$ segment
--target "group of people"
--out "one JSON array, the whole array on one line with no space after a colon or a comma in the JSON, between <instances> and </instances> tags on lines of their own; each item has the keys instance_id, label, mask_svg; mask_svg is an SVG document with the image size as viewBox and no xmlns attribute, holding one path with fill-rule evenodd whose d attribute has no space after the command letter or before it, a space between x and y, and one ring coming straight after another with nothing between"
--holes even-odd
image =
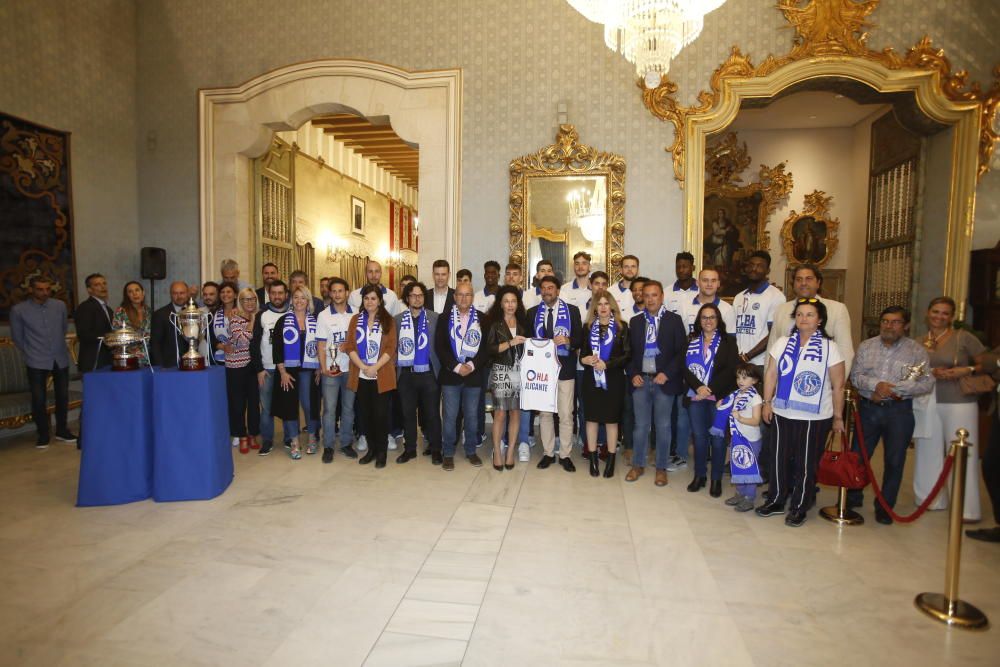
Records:
<instances>
[{"instance_id":1,"label":"group of people","mask_svg":"<svg viewBox=\"0 0 1000 667\"><path fill-rule=\"evenodd\" d=\"M689 490L721 497L723 474L729 472L735 491L725 504L764 517L784 514L786 525L801 526L815 501L817 463L831 432L844 433L845 383L857 388L864 445L871 454L881 441L884 454L883 495L891 508L896 504L909 440L917 438L915 494L926 496L941 469L948 441L959 426L969 430L972 445L964 514L969 522L980 520L977 398L964 389L962 377L997 373L997 361L972 334L953 326L956 304L946 296L932 300L927 313L928 334L921 340L909 339L910 313L902 306L890 306L881 313L879 334L854 349L850 316L844 304L821 296L822 272L808 263L793 270L794 299L789 301L769 280L771 257L756 250L745 266L746 287L729 303L719 298L720 276L714 268L696 269L691 253L677 253L672 284L641 276L638 256L625 255L615 284L580 251L573 258L573 279L561 285L551 261L542 259L522 291L522 266L498 263L485 263L482 290L475 290L468 269L459 270L454 288L448 261L433 262L431 288L409 275L400 278L400 295L384 285L380 263L368 262L363 285L352 288L342 277L321 278L318 298L309 291L307 274L295 270L284 283L275 264L264 264L260 289L240 282L238 264L228 259L221 266L222 281L202 284L199 302L211 318L205 353L226 369L230 432L240 452L272 453L275 417L283 420L283 439L292 460L320 452L328 464L338 447L343 456L382 468L401 437L404 446L395 463L404 464L418 457L418 430L432 464L454 471L458 446L470 466L484 465L476 450L485 440L485 404L492 402L492 466L499 472L529 460L536 414L542 454L536 467L575 471L571 450L578 442L592 476L614 477L619 446L625 450L627 482L637 482L652 466L655 486L667 486L668 474L688 466L689 444L694 460ZM186 346L168 320L196 294L184 281L170 285L171 303L151 313L139 282L126 283L119 308L110 309L105 277L95 273L85 280L89 297L75 311L82 371L110 363L97 338L124 322L150 337L148 364L176 365ZM32 280L32 298L12 309L12 332L27 361L34 395L50 371L56 373L57 437L72 438L57 410L68 360L57 352L52 318L66 318L48 299L44 277ZM992 446L984 472L997 511L1000 456ZM40 446L48 443L47 417L36 411ZM876 520L888 525L893 519L875 502ZM1000 529L987 529L979 538L1000 540ZM850 505L862 504L862 492L851 492ZM764 501L756 503L757 487L765 483Z\"/></svg>"}]
</instances>

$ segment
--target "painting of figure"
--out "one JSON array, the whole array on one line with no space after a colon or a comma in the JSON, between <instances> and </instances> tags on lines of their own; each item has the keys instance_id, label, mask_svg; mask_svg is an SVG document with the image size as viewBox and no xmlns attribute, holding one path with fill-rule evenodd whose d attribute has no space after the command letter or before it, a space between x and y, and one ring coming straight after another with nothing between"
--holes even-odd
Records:
<instances>
[{"instance_id":1,"label":"painting of figure","mask_svg":"<svg viewBox=\"0 0 1000 667\"><path fill-rule=\"evenodd\" d=\"M826 239L827 235L826 223L811 216L801 216L793 226L793 238L794 260L798 263L811 263L818 264L822 263L827 253Z\"/></svg>"},{"instance_id":2,"label":"painting of figure","mask_svg":"<svg viewBox=\"0 0 1000 667\"><path fill-rule=\"evenodd\" d=\"M758 231L762 196L760 192L755 192L747 196L729 196L712 193L705 198L703 233L703 266L718 269L722 283L719 293L723 296L733 296L745 286L744 265L750 254L759 247Z\"/></svg>"}]
</instances>

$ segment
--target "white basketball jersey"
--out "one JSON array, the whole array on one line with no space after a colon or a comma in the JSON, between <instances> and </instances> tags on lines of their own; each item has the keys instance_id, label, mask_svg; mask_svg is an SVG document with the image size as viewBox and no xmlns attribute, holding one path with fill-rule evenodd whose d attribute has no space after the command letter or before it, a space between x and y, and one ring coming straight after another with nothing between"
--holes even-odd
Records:
<instances>
[{"instance_id":1,"label":"white basketball jersey","mask_svg":"<svg viewBox=\"0 0 1000 667\"><path fill-rule=\"evenodd\" d=\"M553 413L557 412L557 398L559 371L559 362L554 341L550 339L541 339L531 338L524 343L524 354L520 361L520 406L522 410L530 410Z\"/></svg>"}]
</instances>

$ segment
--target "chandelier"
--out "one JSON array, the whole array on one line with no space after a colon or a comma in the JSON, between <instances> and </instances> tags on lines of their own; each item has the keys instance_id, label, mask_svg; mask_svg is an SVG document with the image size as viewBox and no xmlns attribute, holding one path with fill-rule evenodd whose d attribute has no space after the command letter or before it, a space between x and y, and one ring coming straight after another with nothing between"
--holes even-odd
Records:
<instances>
[{"instance_id":1,"label":"chandelier","mask_svg":"<svg viewBox=\"0 0 1000 667\"><path fill-rule=\"evenodd\" d=\"M623 55L627 60L635 65L637 75L643 79L647 88L654 89L669 70L670 62L684 47L696 39L701 32L705 15L722 5L726 0L566 0L570 5L590 21L604 25L605 42L608 48Z\"/></svg>"},{"instance_id":2,"label":"chandelier","mask_svg":"<svg viewBox=\"0 0 1000 667\"><path fill-rule=\"evenodd\" d=\"M579 228L585 240L595 243L603 239L605 230L606 212L606 200L603 188L598 185L591 191L585 187L574 190L567 194L566 199L568 206L568 225Z\"/></svg>"}]
</instances>

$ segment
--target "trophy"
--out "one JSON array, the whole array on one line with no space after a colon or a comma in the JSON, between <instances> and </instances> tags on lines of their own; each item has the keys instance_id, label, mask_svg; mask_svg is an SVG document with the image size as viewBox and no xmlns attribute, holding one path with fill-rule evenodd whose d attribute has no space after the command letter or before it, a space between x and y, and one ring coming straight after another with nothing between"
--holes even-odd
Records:
<instances>
[{"instance_id":1,"label":"trophy","mask_svg":"<svg viewBox=\"0 0 1000 667\"><path fill-rule=\"evenodd\" d=\"M900 371L900 380L914 380L926 374L927 362L923 362L915 365L903 365Z\"/></svg>"},{"instance_id":2,"label":"trophy","mask_svg":"<svg viewBox=\"0 0 1000 667\"><path fill-rule=\"evenodd\" d=\"M179 370L203 370L207 366L204 356L199 353L198 348L202 336L208 331L211 315L200 310L192 298L178 313L169 313L169 321L174 327L187 341L189 346L187 351L180 358Z\"/></svg>"},{"instance_id":3,"label":"trophy","mask_svg":"<svg viewBox=\"0 0 1000 667\"><path fill-rule=\"evenodd\" d=\"M100 342L108 346L112 351L112 371L138 370L139 366L139 355L134 351L134 346L141 344L145 347L147 343L141 333L124 323L120 328L113 330L101 338Z\"/></svg>"}]
</instances>

